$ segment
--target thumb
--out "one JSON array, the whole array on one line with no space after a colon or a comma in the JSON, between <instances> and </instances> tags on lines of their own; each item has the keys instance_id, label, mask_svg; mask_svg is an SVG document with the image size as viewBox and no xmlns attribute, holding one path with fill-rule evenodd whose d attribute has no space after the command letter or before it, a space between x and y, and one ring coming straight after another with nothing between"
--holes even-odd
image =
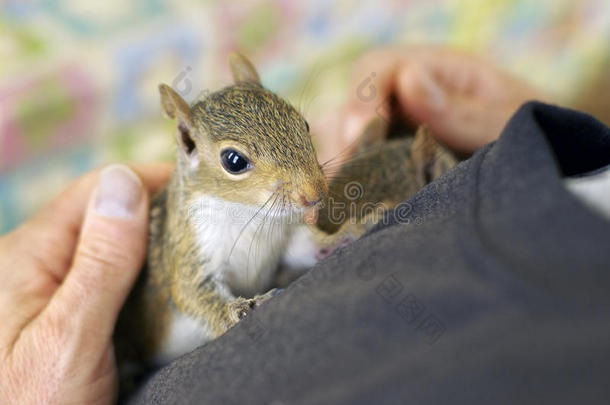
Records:
<instances>
[{"instance_id":1,"label":"thumb","mask_svg":"<svg viewBox=\"0 0 610 405\"><path fill-rule=\"evenodd\" d=\"M85 333L93 331L100 343L106 342L111 337L118 314L143 264L146 250L148 219L148 197L138 176L125 165L111 165L100 172L98 185L90 199L71 268L47 309L54 315L66 316L70 318L70 324Z\"/></svg>"}]
</instances>

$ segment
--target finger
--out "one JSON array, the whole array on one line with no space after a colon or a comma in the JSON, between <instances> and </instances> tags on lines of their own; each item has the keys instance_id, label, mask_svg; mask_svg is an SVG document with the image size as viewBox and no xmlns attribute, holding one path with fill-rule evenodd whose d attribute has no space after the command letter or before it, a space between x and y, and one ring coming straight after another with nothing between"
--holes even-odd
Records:
<instances>
[{"instance_id":1,"label":"finger","mask_svg":"<svg viewBox=\"0 0 610 405\"><path fill-rule=\"evenodd\" d=\"M86 209L90 196L97 183L101 169L98 169L83 176L76 180L54 200L45 207L33 218L18 229L19 239L26 239L27 243L21 244L32 267L46 269L57 282L61 283L71 263ZM140 164L130 166L139 176L145 188L151 193L156 192L167 183L173 169L173 165L165 164L152 164L146 165Z\"/></svg>"},{"instance_id":2,"label":"finger","mask_svg":"<svg viewBox=\"0 0 610 405\"><path fill-rule=\"evenodd\" d=\"M404 51L393 48L383 48L367 54L358 61L353 72L348 97L344 106L338 111L334 111L321 119L312 123L312 136L317 147L318 156L321 163L331 162L335 165L348 158L354 151L358 143L358 138L362 133L365 127L381 114L387 119L386 109L384 103L392 90L392 82L397 64L402 61Z\"/></svg>"},{"instance_id":3,"label":"finger","mask_svg":"<svg viewBox=\"0 0 610 405\"><path fill-rule=\"evenodd\" d=\"M496 94L495 90L490 93L488 83L488 77L489 73L492 68L488 62L475 55L448 48L430 48L411 54L406 67L416 67L421 70L427 72L430 77L449 93L476 96L482 98L490 97Z\"/></svg>"},{"instance_id":4,"label":"finger","mask_svg":"<svg viewBox=\"0 0 610 405\"><path fill-rule=\"evenodd\" d=\"M353 109L364 111L375 110L386 97L393 92L394 88L395 77L401 65L407 61L407 52L403 49L392 47L378 49L366 54L358 60L353 70L347 104ZM412 53L417 52L413 49Z\"/></svg>"},{"instance_id":5,"label":"finger","mask_svg":"<svg viewBox=\"0 0 610 405\"><path fill-rule=\"evenodd\" d=\"M458 103L452 104L452 108L444 114L442 119L435 119L436 110L430 110L429 119L422 115L421 121L427 124L436 138L456 151L468 154L489 143L498 139L504 126L511 115L511 111L499 106L490 110L487 105L477 100L465 99Z\"/></svg>"},{"instance_id":6,"label":"finger","mask_svg":"<svg viewBox=\"0 0 610 405\"><path fill-rule=\"evenodd\" d=\"M390 102L392 97L398 97L402 91L398 83L398 79L402 71L414 63L427 63L435 59L430 56L443 50L432 48L411 47L407 49L395 47L388 47L376 50L367 54L357 62L352 79L352 84L342 117L343 127L339 134L345 144L352 142L361 135L365 127L377 117L390 121Z\"/></svg>"},{"instance_id":7,"label":"finger","mask_svg":"<svg viewBox=\"0 0 610 405\"><path fill-rule=\"evenodd\" d=\"M106 168L100 173L99 182L88 204L73 263L61 286L57 290L50 303L43 313L48 319L64 319L70 324L73 335L86 334L88 342L106 344L111 336L118 313L143 263L146 250L148 218L148 197L138 176L125 166L114 165Z\"/></svg>"},{"instance_id":8,"label":"finger","mask_svg":"<svg viewBox=\"0 0 610 405\"><path fill-rule=\"evenodd\" d=\"M348 98L347 105L349 110L364 112L376 111L379 115L384 113L380 110L385 107L389 97L402 91L397 80L402 70L416 64L422 69L427 70L434 76L439 78L444 86L453 86L458 85L453 77L460 66L464 66L463 71L469 71L471 66L477 66L468 55L448 49L429 46L431 47L412 47L408 48L392 47L381 48L366 54L357 62L352 75L352 82Z\"/></svg>"},{"instance_id":9,"label":"finger","mask_svg":"<svg viewBox=\"0 0 610 405\"><path fill-rule=\"evenodd\" d=\"M500 105L490 109L488 104L478 98L458 93L451 93L425 70L417 65L410 65L402 69L397 80L398 85L402 91L398 95L399 101L404 110L418 123L426 124L438 139L454 149L463 152L471 152L483 145L497 139L504 124L512 112Z\"/></svg>"},{"instance_id":10,"label":"finger","mask_svg":"<svg viewBox=\"0 0 610 405\"><path fill-rule=\"evenodd\" d=\"M0 319L4 319L8 322L0 335L0 340L5 341L5 333L9 337L40 313L47 305L50 298L61 283L71 264L87 204L92 191L96 185L100 170L96 170L77 179L58 197L34 217L16 230L0 239L0 244L5 245L3 251L10 253L0 258L0 280L4 281L0 287ZM135 171L140 175L146 188L150 190L157 190L165 184L172 170L172 166L164 164L134 166Z\"/></svg>"},{"instance_id":11,"label":"finger","mask_svg":"<svg viewBox=\"0 0 610 405\"><path fill-rule=\"evenodd\" d=\"M450 146L465 152L470 152L482 145L496 138L503 123L508 118L502 109L478 117L475 113L481 110L471 108L480 101L503 97L493 79L498 73L486 61L466 53L445 48L425 47L416 47L407 49L387 48L372 52L361 59L355 70L355 80L342 122L341 139L346 143L358 137L362 132L365 125L376 116L387 116L389 97L393 96L397 98L404 113L417 123L426 123L435 135ZM466 103L458 104L457 100L467 99Z\"/></svg>"}]
</instances>

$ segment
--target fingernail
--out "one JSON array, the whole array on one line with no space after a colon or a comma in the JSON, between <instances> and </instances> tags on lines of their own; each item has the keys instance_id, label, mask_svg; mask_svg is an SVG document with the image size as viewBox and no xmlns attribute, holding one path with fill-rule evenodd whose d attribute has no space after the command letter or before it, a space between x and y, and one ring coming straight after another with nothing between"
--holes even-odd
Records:
<instances>
[{"instance_id":1,"label":"fingernail","mask_svg":"<svg viewBox=\"0 0 610 405\"><path fill-rule=\"evenodd\" d=\"M120 218L127 218L132 217L139 205L142 195L142 184L138 176L127 166L115 164L107 167L102 170L99 177L99 182L95 199L95 208L97 213L104 216Z\"/></svg>"},{"instance_id":2,"label":"fingernail","mask_svg":"<svg viewBox=\"0 0 610 405\"><path fill-rule=\"evenodd\" d=\"M423 70L421 70L419 74L421 86L426 95L429 106L435 109L441 109L445 107L446 103L446 96L444 91L430 75L430 74Z\"/></svg>"}]
</instances>

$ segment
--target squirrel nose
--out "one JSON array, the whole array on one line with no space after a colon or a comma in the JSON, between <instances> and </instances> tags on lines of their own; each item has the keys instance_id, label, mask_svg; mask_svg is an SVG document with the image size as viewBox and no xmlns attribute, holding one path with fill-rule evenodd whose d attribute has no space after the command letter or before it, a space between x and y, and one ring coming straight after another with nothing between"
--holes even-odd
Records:
<instances>
[{"instance_id":1,"label":"squirrel nose","mask_svg":"<svg viewBox=\"0 0 610 405\"><path fill-rule=\"evenodd\" d=\"M304 195L301 195L300 198L302 205L306 207L310 207L315 205L322 200L322 196L317 196L313 198L315 199L309 199L312 197L308 197Z\"/></svg>"}]
</instances>

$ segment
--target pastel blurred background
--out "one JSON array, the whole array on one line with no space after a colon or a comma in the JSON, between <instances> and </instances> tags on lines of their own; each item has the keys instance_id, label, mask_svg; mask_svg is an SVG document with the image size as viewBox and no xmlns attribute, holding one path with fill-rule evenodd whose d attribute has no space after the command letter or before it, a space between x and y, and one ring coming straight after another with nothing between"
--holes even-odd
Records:
<instances>
[{"instance_id":1,"label":"pastel blurred background","mask_svg":"<svg viewBox=\"0 0 610 405\"><path fill-rule=\"evenodd\" d=\"M240 49L254 61L265 85L301 108L310 120L339 106L346 96L350 67L363 50L382 44L446 44L481 53L547 92L560 103L585 109L605 119L610 115L610 0L522 0L284 1L176 1L158 0L106 1L48 0L0 0L0 234L12 229L63 188L69 180L98 165L116 161L143 161L171 160L173 153L172 123L161 116L156 85L161 81L174 85L190 102L206 89L214 90L230 83L226 59L230 50Z\"/></svg>"}]
</instances>

